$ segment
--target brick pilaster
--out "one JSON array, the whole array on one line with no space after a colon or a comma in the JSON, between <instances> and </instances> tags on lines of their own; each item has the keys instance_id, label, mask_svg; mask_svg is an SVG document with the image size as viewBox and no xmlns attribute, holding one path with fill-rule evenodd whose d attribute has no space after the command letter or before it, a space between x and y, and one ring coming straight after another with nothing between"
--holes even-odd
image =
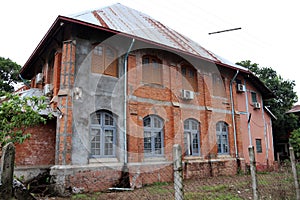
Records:
<instances>
[{"instance_id":1,"label":"brick pilaster","mask_svg":"<svg viewBox=\"0 0 300 200\"><path fill-rule=\"evenodd\" d=\"M76 46L75 41L68 40L70 41L64 41L61 58L60 81L60 85L58 93L58 107L62 113L62 117L58 117L57 129L56 146L56 156L55 160L56 164L62 165L71 164L72 141L73 125L73 121L72 98L72 91L74 83L75 69L75 56Z\"/></svg>"}]
</instances>

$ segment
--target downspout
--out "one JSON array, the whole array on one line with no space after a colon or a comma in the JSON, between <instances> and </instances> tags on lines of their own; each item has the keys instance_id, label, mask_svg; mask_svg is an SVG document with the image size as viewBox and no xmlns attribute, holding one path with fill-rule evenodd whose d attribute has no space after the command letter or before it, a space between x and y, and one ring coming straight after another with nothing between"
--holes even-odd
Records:
<instances>
[{"instance_id":1,"label":"downspout","mask_svg":"<svg viewBox=\"0 0 300 200\"><path fill-rule=\"evenodd\" d=\"M244 80L245 90L246 107L246 109L248 122L247 125L248 129L249 145L252 146L252 141L251 130L251 126L250 122L251 116L249 112L249 104L248 95L247 91L246 80Z\"/></svg>"},{"instance_id":2,"label":"downspout","mask_svg":"<svg viewBox=\"0 0 300 200\"><path fill-rule=\"evenodd\" d=\"M133 38L128 50L127 51L124 58L124 163L126 166L128 161L127 148L127 77L128 61L128 56L132 48L135 41L135 39Z\"/></svg>"},{"instance_id":3,"label":"downspout","mask_svg":"<svg viewBox=\"0 0 300 200\"><path fill-rule=\"evenodd\" d=\"M264 108L262 96L261 95L261 100L262 104L261 109L262 107L262 115L264 126L264 134L265 144L266 152L266 156L267 166L268 164L269 156L268 152L268 148L269 144L268 146L267 134L267 130L265 116Z\"/></svg>"},{"instance_id":4,"label":"downspout","mask_svg":"<svg viewBox=\"0 0 300 200\"><path fill-rule=\"evenodd\" d=\"M235 153L236 158L238 158L237 140L236 131L235 117L234 112L234 106L233 95L233 91L232 87L233 83L235 80L239 72L239 70L237 70L236 73L232 79L231 78L230 85L230 93L231 107L232 121L233 125L234 137Z\"/></svg>"},{"instance_id":5,"label":"downspout","mask_svg":"<svg viewBox=\"0 0 300 200\"><path fill-rule=\"evenodd\" d=\"M21 75L20 73L19 76L19 77L22 81L27 87L31 88L31 87L27 82Z\"/></svg>"}]
</instances>

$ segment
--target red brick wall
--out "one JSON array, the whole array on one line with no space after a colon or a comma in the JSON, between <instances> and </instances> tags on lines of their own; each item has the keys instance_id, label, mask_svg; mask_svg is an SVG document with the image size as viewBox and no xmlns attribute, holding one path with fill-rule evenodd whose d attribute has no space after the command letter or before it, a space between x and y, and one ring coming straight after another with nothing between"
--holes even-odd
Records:
<instances>
[{"instance_id":1,"label":"red brick wall","mask_svg":"<svg viewBox=\"0 0 300 200\"><path fill-rule=\"evenodd\" d=\"M30 128L25 132L31 133L31 137L22 144L16 144L16 152L15 161L17 166L25 166L48 165L53 165L55 160L55 148L56 126L56 118L51 120L47 120L47 123L44 125L42 124L32 128Z\"/></svg>"}]
</instances>

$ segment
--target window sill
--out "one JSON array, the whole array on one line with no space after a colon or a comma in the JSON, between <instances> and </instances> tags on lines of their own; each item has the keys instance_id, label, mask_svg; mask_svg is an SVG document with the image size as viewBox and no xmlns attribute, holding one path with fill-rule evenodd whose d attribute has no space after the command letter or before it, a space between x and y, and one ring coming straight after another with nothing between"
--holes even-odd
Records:
<instances>
[{"instance_id":1,"label":"window sill","mask_svg":"<svg viewBox=\"0 0 300 200\"><path fill-rule=\"evenodd\" d=\"M154 83L141 82L142 85L145 86L156 88L158 88L163 89L164 87L162 84Z\"/></svg>"},{"instance_id":2,"label":"window sill","mask_svg":"<svg viewBox=\"0 0 300 200\"><path fill-rule=\"evenodd\" d=\"M147 157L143 159L143 162L157 162L166 161L168 160L164 157Z\"/></svg>"},{"instance_id":3,"label":"window sill","mask_svg":"<svg viewBox=\"0 0 300 200\"><path fill-rule=\"evenodd\" d=\"M186 161L199 160L203 160L203 157L201 156L185 156L183 160Z\"/></svg>"},{"instance_id":4,"label":"window sill","mask_svg":"<svg viewBox=\"0 0 300 200\"><path fill-rule=\"evenodd\" d=\"M117 158L90 158L89 161L90 164L95 163L117 163L119 162Z\"/></svg>"}]
</instances>

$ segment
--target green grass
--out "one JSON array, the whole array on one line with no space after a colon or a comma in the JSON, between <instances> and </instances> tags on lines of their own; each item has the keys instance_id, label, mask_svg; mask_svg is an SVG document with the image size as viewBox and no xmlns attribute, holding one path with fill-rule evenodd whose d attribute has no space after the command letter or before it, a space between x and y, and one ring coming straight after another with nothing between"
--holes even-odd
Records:
<instances>
[{"instance_id":1,"label":"green grass","mask_svg":"<svg viewBox=\"0 0 300 200\"><path fill-rule=\"evenodd\" d=\"M216 192L223 191L229 188L227 187L229 186L223 185L216 185L214 186L203 186L199 187L199 190L207 191Z\"/></svg>"},{"instance_id":2,"label":"green grass","mask_svg":"<svg viewBox=\"0 0 300 200\"><path fill-rule=\"evenodd\" d=\"M226 193L222 194L211 193L195 192L191 192L189 193L185 193L185 197L184 195L185 200L196 200L200 199L207 200L242 200L242 198L235 196L236 195Z\"/></svg>"}]
</instances>

